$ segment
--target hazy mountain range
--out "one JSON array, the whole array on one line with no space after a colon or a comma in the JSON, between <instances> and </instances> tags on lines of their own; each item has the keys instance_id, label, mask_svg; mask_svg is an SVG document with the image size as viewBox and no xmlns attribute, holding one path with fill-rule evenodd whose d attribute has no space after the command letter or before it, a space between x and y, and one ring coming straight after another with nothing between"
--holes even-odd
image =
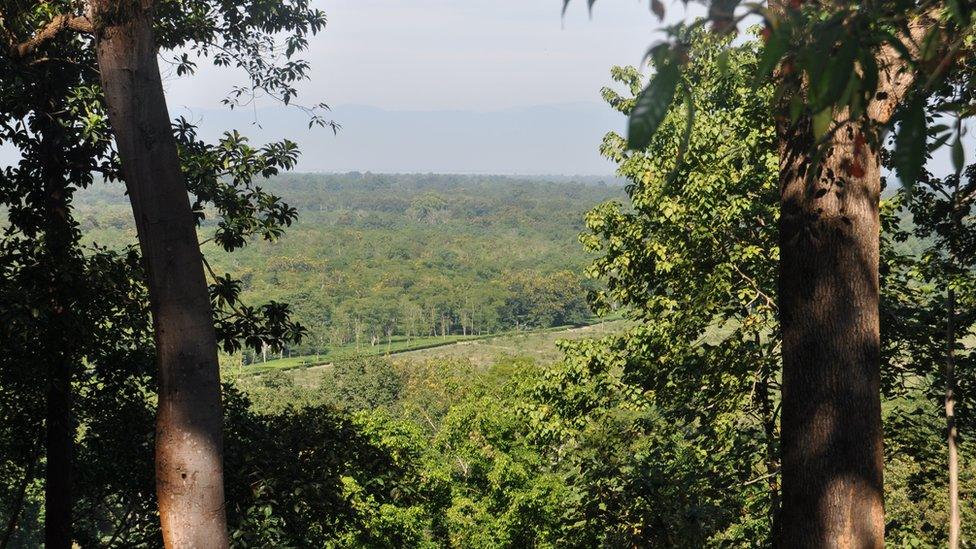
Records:
<instances>
[{"instance_id":1,"label":"hazy mountain range","mask_svg":"<svg viewBox=\"0 0 976 549\"><path fill-rule=\"evenodd\" d=\"M329 116L342 126L337 135L323 128L308 129L308 116L299 109L282 107L230 111L226 109L200 110L171 107L172 116L183 116L199 125L202 136L211 140L227 129L236 128L257 144L270 140L288 138L299 143L303 154L297 170L311 172L460 173L503 174L608 175L613 173L613 165L599 155L598 149L604 135L611 130L622 131L627 120L607 107L594 102L517 108L494 111L445 110L441 111L396 111L357 105L336 106Z\"/></svg>"}]
</instances>

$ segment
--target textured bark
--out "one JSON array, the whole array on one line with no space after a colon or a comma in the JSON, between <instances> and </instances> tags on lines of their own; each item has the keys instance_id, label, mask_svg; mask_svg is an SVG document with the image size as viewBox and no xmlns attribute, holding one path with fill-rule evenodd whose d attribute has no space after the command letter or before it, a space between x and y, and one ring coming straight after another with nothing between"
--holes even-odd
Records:
<instances>
[{"instance_id":1,"label":"textured bark","mask_svg":"<svg viewBox=\"0 0 976 549\"><path fill-rule=\"evenodd\" d=\"M879 353L879 227L880 165L875 139L851 124L841 128L819 165L814 165L809 125L781 126L781 195L779 300L783 340L782 441L782 506L778 531L780 548L879 548L883 546L882 447Z\"/></svg>"},{"instance_id":2,"label":"textured bark","mask_svg":"<svg viewBox=\"0 0 976 549\"><path fill-rule=\"evenodd\" d=\"M10 51L11 58L21 58L29 56L39 47L46 42L53 39L59 34L67 29L73 31L86 33L92 30L91 24L87 17L62 14L54 17L51 22L26 41L11 46Z\"/></svg>"},{"instance_id":3,"label":"textured bark","mask_svg":"<svg viewBox=\"0 0 976 549\"><path fill-rule=\"evenodd\" d=\"M877 91L863 118L849 122L846 112L836 113L835 128L829 148L817 157L809 119L790 123L787 104L782 106L777 116L781 188L779 308L783 343L783 373L781 422L782 498L776 545L785 548L882 548L884 539L882 427L880 409L879 258L880 146L876 128L888 122L915 79L898 52L888 44L875 53L880 75ZM919 43L932 21L925 16L912 20L905 38L909 45ZM777 12L787 9L784 0L770 0L769 7Z\"/></svg>"},{"instance_id":4,"label":"textured bark","mask_svg":"<svg viewBox=\"0 0 976 549\"><path fill-rule=\"evenodd\" d=\"M156 482L163 536L166 547L226 548L227 544L222 457L222 418L217 349L211 306L193 217L162 88L148 2L93 0L91 15L95 26L97 57L108 110L137 227L142 254L146 267L158 358L159 402L156 429Z\"/></svg>"}]
</instances>

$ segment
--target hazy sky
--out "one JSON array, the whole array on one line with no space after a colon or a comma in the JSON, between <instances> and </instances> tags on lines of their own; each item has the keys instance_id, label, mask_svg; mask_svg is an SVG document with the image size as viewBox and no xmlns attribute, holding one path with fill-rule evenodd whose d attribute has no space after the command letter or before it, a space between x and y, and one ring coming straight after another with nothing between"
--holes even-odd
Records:
<instances>
[{"instance_id":1,"label":"hazy sky","mask_svg":"<svg viewBox=\"0 0 976 549\"><path fill-rule=\"evenodd\" d=\"M178 78L163 64L170 114L186 116L199 124L203 135L214 140L224 129L239 129L257 143L287 138L297 141L304 152L297 169L306 171L447 172L521 174L610 175L615 166L597 153L604 133L623 130L626 120L603 104L598 91L608 83L612 65L639 64L662 24L650 12L647 0L598 0L591 18L587 13L586 0L573 0L565 19L560 14L563 0L312 0L328 17L327 29L314 39L304 57L312 63L311 80L301 85L300 104L324 102L336 107L332 117L344 126L337 136L325 131L308 131L302 114L266 98L257 102L255 110L229 111L219 104L232 86L246 83L242 73L215 69L204 62L195 76ZM702 14L700 5L687 8L678 0L665 0L670 23ZM950 171L945 150L929 166L941 176ZM9 147L0 149L0 165L19 160Z\"/></svg>"},{"instance_id":2,"label":"hazy sky","mask_svg":"<svg viewBox=\"0 0 976 549\"><path fill-rule=\"evenodd\" d=\"M314 39L306 56L313 64L312 81L303 87L303 101L367 105L393 110L485 110L599 100L599 88L607 83L610 65L639 63L659 24L649 10L647 0L599 0L591 20L587 15L586 0L574 0L565 19L560 18L561 0L318 0L313 3L327 14L329 22L325 32ZM235 78L208 69L197 77L167 82L171 107L214 108ZM685 13L679 1L671 10Z\"/></svg>"},{"instance_id":3,"label":"hazy sky","mask_svg":"<svg viewBox=\"0 0 976 549\"><path fill-rule=\"evenodd\" d=\"M188 78L167 77L167 95L172 114L199 120L205 134L215 137L219 129L239 128L259 141L288 137L299 142L305 152L298 169L309 171L405 171L558 174L610 174L615 167L598 154L599 142L608 130L622 131L624 120L602 105L599 90L608 83L611 65L639 64L661 25L649 10L648 0L598 0L590 18L585 0L573 0L565 18L561 17L562 0L312 0L328 16L328 24L304 55L312 64L311 81L301 86L300 103L313 104L324 101L335 107L334 118L345 127L337 136L305 131L301 116L279 110L276 102L264 98L257 105L261 127L253 126L254 114L218 112L220 102L232 85L244 83L242 74L203 67L200 73ZM700 15L703 9L695 3L687 10L680 1L664 0L670 23ZM929 167L940 176L951 171L946 152L941 150Z\"/></svg>"},{"instance_id":4,"label":"hazy sky","mask_svg":"<svg viewBox=\"0 0 976 549\"><path fill-rule=\"evenodd\" d=\"M283 112L275 101L265 98L255 105L260 127L253 124L255 112L219 113L220 101L232 85L242 83L242 74L207 67L191 78L165 78L171 113L197 120L207 136L215 137L218 129L239 128L259 141L286 138L298 141L304 152L298 168L305 171L442 172L525 174L609 175L615 167L597 153L605 132L622 129L626 120L601 103L600 89L608 83L611 65L639 64L661 25L649 10L648 0L599 0L590 18L585 0L574 0L565 18L561 17L562 0L312 0L328 16L328 25L304 55L312 64L311 81L300 86L302 104L328 103L336 108L333 117L344 127L338 136L306 131L296 112ZM675 2L668 15L675 18L687 15L681 2Z\"/></svg>"}]
</instances>

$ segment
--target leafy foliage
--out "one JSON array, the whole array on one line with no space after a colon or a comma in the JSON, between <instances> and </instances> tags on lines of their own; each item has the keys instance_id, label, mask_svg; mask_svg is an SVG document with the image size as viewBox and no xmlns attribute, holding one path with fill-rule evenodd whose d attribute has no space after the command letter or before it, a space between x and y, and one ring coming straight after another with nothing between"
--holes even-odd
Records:
<instances>
[{"instance_id":1,"label":"leafy foliage","mask_svg":"<svg viewBox=\"0 0 976 549\"><path fill-rule=\"evenodd\" d=\"M686 26L680 24L662 29L667 38L651 48L649 55L658 69L631 116L630 146L638 150L646 146L674 96L676 74L696 65L689 30L710 28L716 35L725 36L739 34L741 25L758 17L764 22L764 48L757 65L756 82L770 82L776 87L772 97L785 108L794 123L802 116L810 117L820 147L830 142L833 132L852 120L896 132L893 162L903 183L911 185L921 173L932 137L934 149L951 142L957 166L963 166L965 157L961 144L963 123L974 114L972 68L975 23L969 2L933 0L920 1L892 0L868 4L804 1L743 2L739 0L704 0L708 15ZM945 118L956 122L929 132L927 127L928 118ZM662 2L650 1L650 7L662 20L665 12ZM888 80L899 82L888 90ZM591 10L596 0L587 2Z\"/></svg>"},{"instance_id":2,"label":"leafy foliage","mask_svg":"<svg viewBox=\"0 0 976 549\"><path fill-rule=\"evenodd\" d=\"M4 431L2 468L13 475L4 487L5 528L2 542L31 543L37 528L20 522L21 517L38 519L35 480L44 473L35 464L62 460L61 470L75 469L74 454L86 460L73 487L78 517L72 536L90 545L157 544L158 526L152 499L152 468L135 466L118 475L110 473L118 461L151 465L152 432L148 424L153 381L149 374L154 356L142 270L132 238L111 250L83 246L72 203L75 192L89 186L98 174L111 181L119 177L118 162L108 129L91 34L104 21L89 21L81 2L9 2L0 7L0 39L5 44L0 62L0 144L19 150L22 160L0 172L0 204L7 219L0 242L2 323L0 373ZM255 2L242 12L237 5L217 2L156 2L157 20L163 48L215 46L252 71L252 86L287 100L293 93L292 84L304 75L301 63L285 61L308 44L304 37L322 28L321 14L302 2ZM197 193L199 207L212 206L222 221L221 237L228 249L239 248L252 233L275 238L293 218L293 210L249 184L257 174L266 177L293 167L297 152L291 143L274 144L256 152L234 133L214 147L199 142L184 122L178 129L189 190ZM280 346L285 339L299 339L304 331L290 319L288 307L275 303L258 308L239 307L232 279L215 277L215 303L225 345ZM63 423L63 444L45 447L37 423L45 416L48 434ZM280 32L291 29L295 33L284 56L266 49ZM6 428L30 425L15 432Z\"/></svg>"}]
</instances>

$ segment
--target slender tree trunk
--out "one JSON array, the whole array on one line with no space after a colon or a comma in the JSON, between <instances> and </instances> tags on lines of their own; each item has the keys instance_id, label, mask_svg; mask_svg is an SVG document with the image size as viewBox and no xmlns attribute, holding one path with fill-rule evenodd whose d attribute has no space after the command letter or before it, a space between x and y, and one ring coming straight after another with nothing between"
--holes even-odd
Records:
<instances>
[{"instance_id":1,"label":"slender tree trunk","mask_svg":"<svg viewBox=\"0 0 976 549\"><path fill-rule=\"evenodd\" d=\"M96 25L96 47L101 79L136 223L146 269L155 330L159 383L159 404L156 427L156 481L163 538L167 547L221 548L228 546L224 501L222 454L222 418L217 347L211 308L194 219L180 166L159 72L148 0L92 0L92 14Z\"/></svg>"},{"instance_id":2,"label":"slender tree trunk","mask_svg":"<svg viewBox=\"0 0 976 549\"><path fill-rule=\"evenodd\" d=\"M70 371L61 363L51 370L47 391L47 430L46 440L47 454L45 480L45 547L53 549L68 549L72 548L71 525L72 498L71 493L71 474L74 438L74 431L71 419L71 386Z\"/></svg>"},{"instance_id":3,"label":"slender tree trunk","mask_svg":"<svg viewBox=\"0 0 976 549\"><path fill-rule=\"evenodd\" d=\"M38 129L41 139L42 164L41 171L44 199L44 230L43 237L45 260L50 270L45 339L48 345L45 353L47 375L46 400L46 421L45 520L44 524L45 546L50 549L69 549L72 545L72 467L75 433L71 410L72 396L72 356L70 338L68 273L72 268L73 227L67 210L66 191L67 173L64 131L60 121L52 114L62 107L53 101L41 106L37 119Z\"/></svg>"},{"instance_id":4,"label":"slender tree trunk","mask_svg":"<svg viewBox=\"0 0 976 549\"><path fill-rule=\"evenodd\" d=\"M779 307L783 340L782 439L782 498L777 546L787 548L882 548L884 535L882 434L880 397L879 274L879 230L880 166L876 136L851 123L840 128L818 166L812 163L813 140L808 120L795 124L779 121L781 190Z\"/></svg>"},{"instance_id":5,"label":"slender tree trunk","mask_svg":"<svg viewBox=\"0 0 976 549\"><path fill-rule=\"evenodd\" d=\"M776 517L780 507L780 494L779 481L780 461L776 446L778 438L776 430L776 412L770 388L773 379L774 371L766 357L760 355L756 358L764 363L755 391L755 398L765 437L765 463L768 477L767 488L770 499L770 520L773 527L773 539L778 538L775 529L780 525ZM758 351L761 347L761 336L757 333L754 340Z\"/></svg>"},{"instance_id":6,"label":"slender tree trunk","mask_svg":"<svg viewBox=\"0 0 976 549\"><path fill-rule=\"evenodd\" d=\"M948 460L949 492L949 549L958 549L960 542L961 523L959 502L957 428L954 415L956 381L955 376L954 350L955 344L955 291L950 287L947 292L946 382L945 409L947 428Z\"/></svg>"}]
</instances>

